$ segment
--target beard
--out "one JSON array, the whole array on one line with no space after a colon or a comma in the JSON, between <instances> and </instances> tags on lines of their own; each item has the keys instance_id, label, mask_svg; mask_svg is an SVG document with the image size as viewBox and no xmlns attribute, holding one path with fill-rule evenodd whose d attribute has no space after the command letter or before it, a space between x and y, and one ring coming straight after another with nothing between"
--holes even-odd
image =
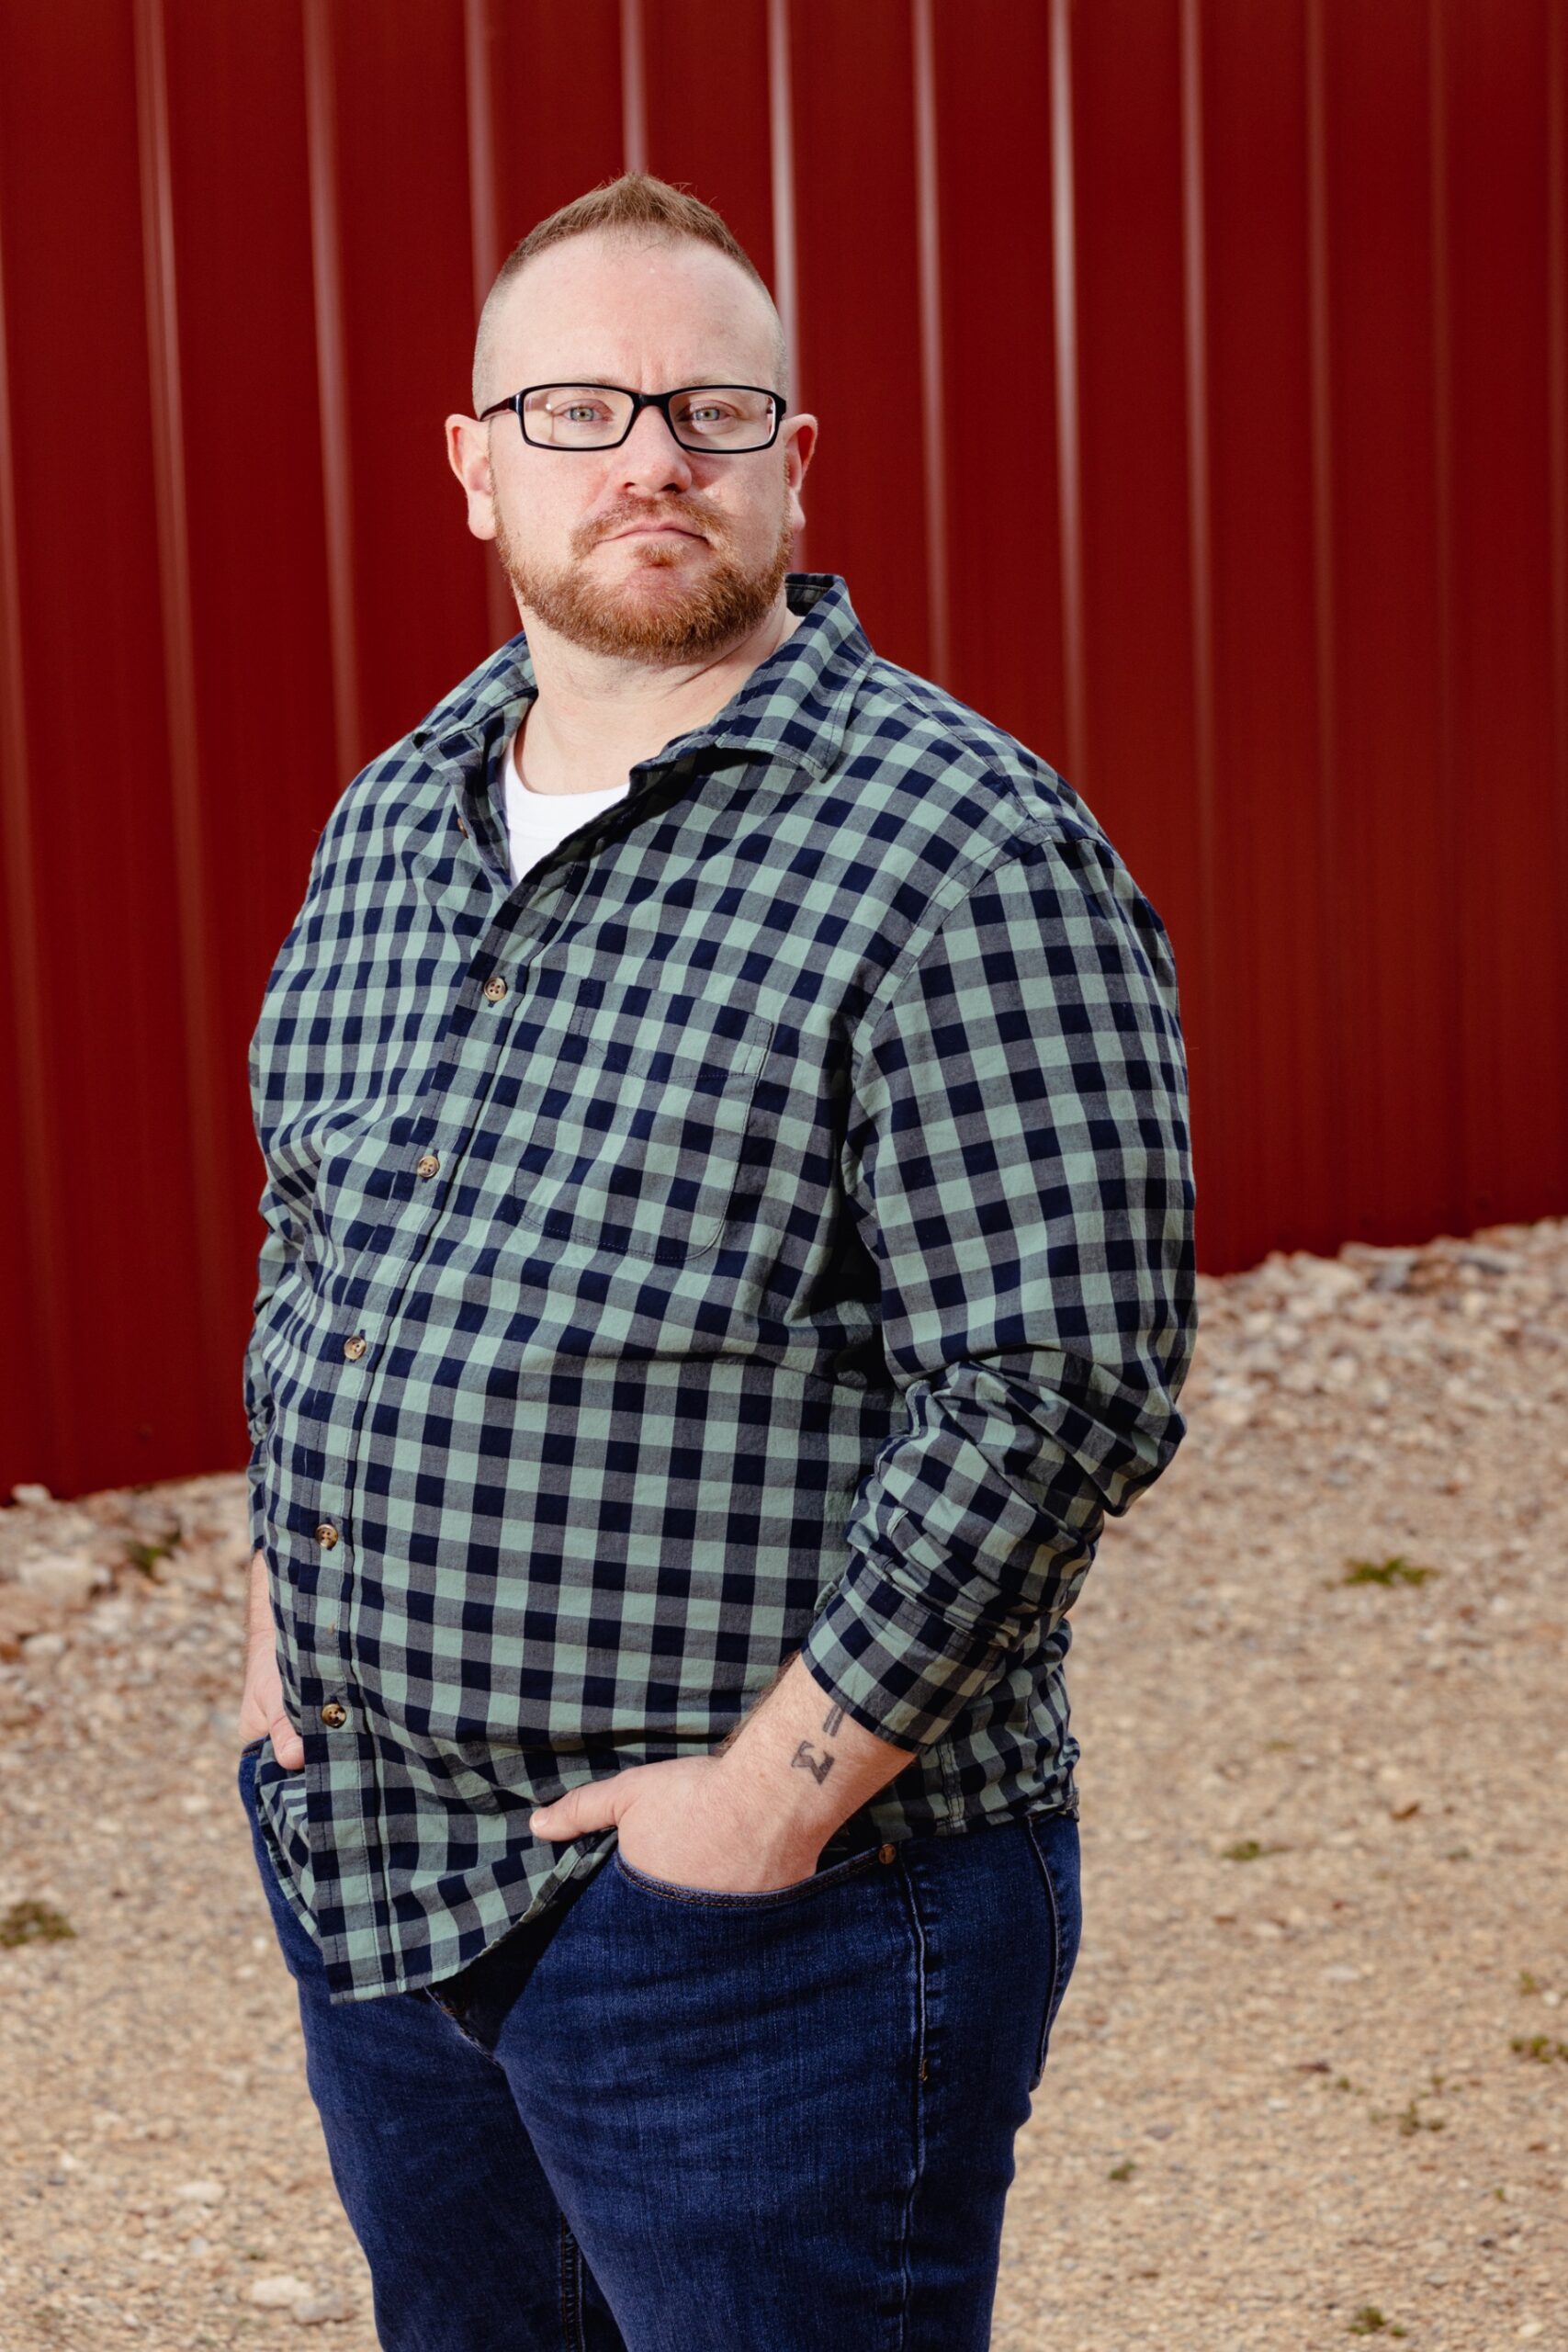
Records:
<instances>
[{"instance_id":1,"label":"beard","mask_svg":"<svg viewBox=\"0 0 1568 2352\"><path fill-rule=\"evenodd\" d=\"M773 548L762 563L750 568L725 549L720 518L690 500L675 510L639 503L610 514L573 536L571 561L556 569L530 561L508 535L498 501L494 506L495 547L525 622L531 615L568 641L600 655L673 664L716 653L752 632L775 605L793 555L793 530L786 507ZM617 582L590 577L586 559L602 538L637 525L668 523L702 531L716 551L688 582L672 576L649 594L641 576L649 571L675 573L686 561L681 543L647 539L636 545L632 574Z\"/></svg>"}]
</instances>

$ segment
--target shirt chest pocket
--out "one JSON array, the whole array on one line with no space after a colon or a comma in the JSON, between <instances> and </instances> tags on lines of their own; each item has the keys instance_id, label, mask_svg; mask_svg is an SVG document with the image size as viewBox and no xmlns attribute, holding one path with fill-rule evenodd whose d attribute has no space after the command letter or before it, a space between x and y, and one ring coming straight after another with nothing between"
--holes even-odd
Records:
<instances>
[{"instance_id":1,"label":"shirt chest pocket","mask_svg":"<svg viewBox=\"0 0 1568 2352\"><path fill-rule=\"evenodd\" d=\"M758 1080L773 1035L773 1023L721 1000L665 997L632 1008L618 1003L574 1011L545 1112L549 1154L536 1172L524 1180L520 1222L546 1236L606 1252L681 1264L716 1250L731 1219Z\"/></svg>"}]
</instances>

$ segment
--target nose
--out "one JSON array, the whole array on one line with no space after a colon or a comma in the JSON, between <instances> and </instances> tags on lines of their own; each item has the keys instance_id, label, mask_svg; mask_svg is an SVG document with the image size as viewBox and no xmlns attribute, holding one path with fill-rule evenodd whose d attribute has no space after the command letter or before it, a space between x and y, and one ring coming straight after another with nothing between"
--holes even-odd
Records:
<instances>
[{"instance_id":1,"label":"nose","mask_svg":"<svg viewBox=\"0 0 1568 2352\"><path fill-rule=\"evenodd\" d=\"M649 493L661 490L686 490L695 478L690 456L675 439L660 411L652 407L641 409L626 439L614 455L619 462L619 479L623 488Z\"/></svg>"}]
</instances>

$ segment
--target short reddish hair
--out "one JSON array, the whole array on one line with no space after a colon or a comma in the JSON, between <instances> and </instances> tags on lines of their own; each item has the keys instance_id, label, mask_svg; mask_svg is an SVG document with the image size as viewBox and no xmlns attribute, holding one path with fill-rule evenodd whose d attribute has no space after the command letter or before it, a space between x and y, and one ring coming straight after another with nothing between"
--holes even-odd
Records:
<instances>
[{"instance_id":1,"label":"short reddish hair","mask_svg":"<svg viewBox=\"0 0 1568 2352\"><path fill-rule=\"evenodd\" d=\"M693 238L716 248L745 271L766 298L774 323L774 390L790 399L788 354L784 331L772 293L752 261L717 211L694 196L655 175L628 172L598 186L538 222L507 254L485 299L477 330L473 376L475 414L495 396L489 382L496 323L507 288L531 258L570 238L596 232L662 239Z\"/></svg>"}]
</instances>

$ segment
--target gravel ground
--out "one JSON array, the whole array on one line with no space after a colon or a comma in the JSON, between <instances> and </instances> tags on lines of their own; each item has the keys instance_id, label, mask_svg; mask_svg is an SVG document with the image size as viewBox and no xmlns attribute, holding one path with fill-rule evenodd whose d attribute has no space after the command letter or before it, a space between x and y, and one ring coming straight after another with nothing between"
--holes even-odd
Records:
<instances>
[{"instance_id":1,"label":"gravel ground","mask_svg":"<svg viewBox=\"0 0 1568 2352\"><path fill-rule=\"evenodd\" d=\"M1563 1695L1568 1374L1568 1219L1324 1260L1299 1253L1202 1285L1203 1333L1184 1402L1190 1430L1169 1473L1106 1538L1075 1618L1074 1724L1082 1741L1086 1933L1010 2199L993 2352L1309 2352L1370 2335L1455 2352L1568 2348L1568 1711ZM375 2352L365 2267L335 2199L304 2076L296 2008L254 1872L234 1781L244 1544L242 1480L224 1476L57 1503L25 1487L0 1519L0 2350L298 2346Z\"/></svg>"}]
</instances>

